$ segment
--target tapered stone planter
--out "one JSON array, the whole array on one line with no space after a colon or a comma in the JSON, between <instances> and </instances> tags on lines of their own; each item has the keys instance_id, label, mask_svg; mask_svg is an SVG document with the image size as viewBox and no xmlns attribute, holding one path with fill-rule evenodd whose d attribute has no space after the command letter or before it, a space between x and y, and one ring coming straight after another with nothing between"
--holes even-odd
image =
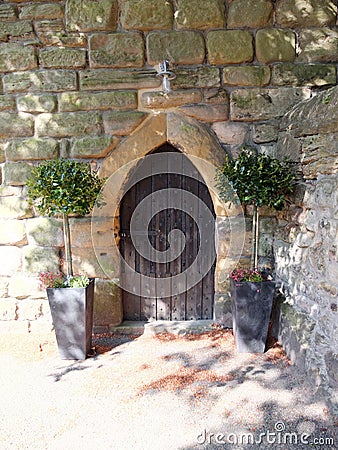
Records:
<instances>
[{"instance_id":1,"label":"tapered stone planter","mask_svg":"<svg viewBox=\"0 0 338 450\"><path fill-rule=\"evenodd\" d=\"M93 321L94 285L94 280L91 280L89 285L84 288L47 288L47 294L60 355L62 359L84 360L91 348L91 344Z\"/></svg>"},{"instance_id":2,"label":"tapered stone planter","mask_svg":"<svg viewBox=\"0 0 338 450\"><path fill-rule=\"evenodd\" d=\"M238 352L264 353L268 331L275 288L275 282L271 281L255 282L236 282L231 279L230 288L232 303L233 331Z\"/></svg>"}]
</instances>

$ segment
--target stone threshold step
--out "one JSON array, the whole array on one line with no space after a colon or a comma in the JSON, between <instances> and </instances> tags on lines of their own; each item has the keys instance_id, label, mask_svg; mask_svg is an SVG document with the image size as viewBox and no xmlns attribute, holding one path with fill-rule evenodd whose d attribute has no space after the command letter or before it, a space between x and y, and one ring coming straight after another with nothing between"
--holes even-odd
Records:
<instances>
[{"instance_id":1,"label":"stone threshold step","mask_svg":"<svg viewBox=\"0 0 338 450\"><path fill-rule=\"evenodd\" d=\"M156 320L158 321L151 321L147 322L139 321L123 321L119 326L94 327L94 333L102 333L125 334L143 334L148 336L166 332L167 333L171 333L176 335L193 334L198 334L214 330L218 325L212 320L198 320L176 321Z\"/></svg>"}]
</instances>

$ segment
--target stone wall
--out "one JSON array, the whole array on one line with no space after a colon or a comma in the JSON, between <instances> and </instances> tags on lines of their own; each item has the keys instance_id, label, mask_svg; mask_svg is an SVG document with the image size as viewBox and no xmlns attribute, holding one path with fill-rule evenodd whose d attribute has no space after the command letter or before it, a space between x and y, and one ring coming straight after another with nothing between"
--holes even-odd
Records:
<instances>
[{"instance_id":1,"label":"stone wall","mask_svg":"<svg viewBox=\"0 0 338 450\"><path fill-rule=\"evenodd\" d=\"M58 270L63 257L63 239L59 220L38 217L28 204L25 195L25 180L34 164L57 156L84 160L100 167L106 157L113 157L126 138L144 125L148 118L156 114L174 112L196 120L212 134L225 151L236 152L244 144L252 144L261 151L276 154L279 121L290 108L319 91L337 84L338 41L336 0L304 0L301 4L295 0L194 0L86 0L36 1L4 0L0 5L0 160L1 167L0 218L0 320L32 320L49 316L44 293L37 287L36 274L42 270ZM97 277L96 324L113 324L122 318L116 292L116 304L111 304L112 291L117 292L111 281L104 278L91 247L88 218L72 219L74 242L75 268ZM154 67L163 59L168 59L176 76L169 94L163 95ZM265 235L261 243L261 258L271 258L273 220L268 210L263 218Z\"/></svg>"},{"instance_id":2,"label":"stone wall","mask_svg":"<svg viewBox=\"0 0 338 450\"><path fill-rule=\"evenodd\" d=\"M275 256L277 272L284 298L280 306L279 319L280 324L279 338L292 360L306 370L319 388L331 398L331 402L338 413L338 304L337 300L338 286L338 202L337 194L338 174L338 89L334 88L322 93L311 99L298 105L285 116L281 124L281 131L278 141L278 156L291 156L298 161L303 179L299 183L294 204L284 214L280 215L275 239Z\"/></svg>"}]
</instances>

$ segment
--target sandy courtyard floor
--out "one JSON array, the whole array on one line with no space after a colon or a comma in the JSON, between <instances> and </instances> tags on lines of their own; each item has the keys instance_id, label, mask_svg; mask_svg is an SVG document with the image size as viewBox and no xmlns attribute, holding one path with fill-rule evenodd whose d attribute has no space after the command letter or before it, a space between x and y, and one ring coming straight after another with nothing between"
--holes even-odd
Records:
<instances>
[{"instance_id":1,"label":"sandy courtyard floor","mask_svg":"<svg viewBox=\"0 0 338 450\"><path fill-rule=\"evenodd\" d=\"M59 358L53 332L18 332L0 328L0 387L1 391L0 410L0 449L52 449L63 450L90 449L117 450L238 449L338 449L337 423L327 410L325 403L315 395L303 376L289 362L281 348L277 344L262 355L236 353L232 331L219 329L197 336L175 336L166 332L155 336L125 336L97 335L93 342L97 353L84 361L64 361Z\"/></svg>"}]
</instances>

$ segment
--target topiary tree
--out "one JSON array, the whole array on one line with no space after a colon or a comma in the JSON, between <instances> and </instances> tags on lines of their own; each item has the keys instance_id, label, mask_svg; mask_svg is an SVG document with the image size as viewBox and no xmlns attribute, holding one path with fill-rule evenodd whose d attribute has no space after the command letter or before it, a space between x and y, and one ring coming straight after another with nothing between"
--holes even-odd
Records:
<instances>
[{"instance_id":1,"label":"topiary tree","mask_svg":"<svg viewBox=\"0 0 338 450\"><path fill-rule=\"evenodd\" d=\"M255 149L251 148L243 148L236 159L227 156L223 165L217 170L216 179L220 193L220 197L225 201L229 201L229 191L228 186L229 182L243 205L253 205L253 221L252 234L253 236L251 258L251 269L257 269L258 263L259 214L259 208L264 205L277 210L283 209L286 202L286 195L290 194L293 190L294 186L295 175L290 168L290 162L285 160L281 161L268 155L261 153L257 153Z\"/></svg>"},{"instance_id":2,"label":"topiary tree","mask_svg":"<svg viewBox=\"0 0 338 450\"><path fill-rule=\"evenodd\" d=\"M35 206L42 215L53 216L61 215L63 220L63 227L65 243L65 249L67 265L67 277L73 277L71 245L69 226L69 214L84 216L91 211L103 185L105 180L100 179L96 173L92 173L88 164L72 160L60 159L46 161L33 168L29 179L27 180L28 194L31 204Z\"/></svg>"}]
</instances>

